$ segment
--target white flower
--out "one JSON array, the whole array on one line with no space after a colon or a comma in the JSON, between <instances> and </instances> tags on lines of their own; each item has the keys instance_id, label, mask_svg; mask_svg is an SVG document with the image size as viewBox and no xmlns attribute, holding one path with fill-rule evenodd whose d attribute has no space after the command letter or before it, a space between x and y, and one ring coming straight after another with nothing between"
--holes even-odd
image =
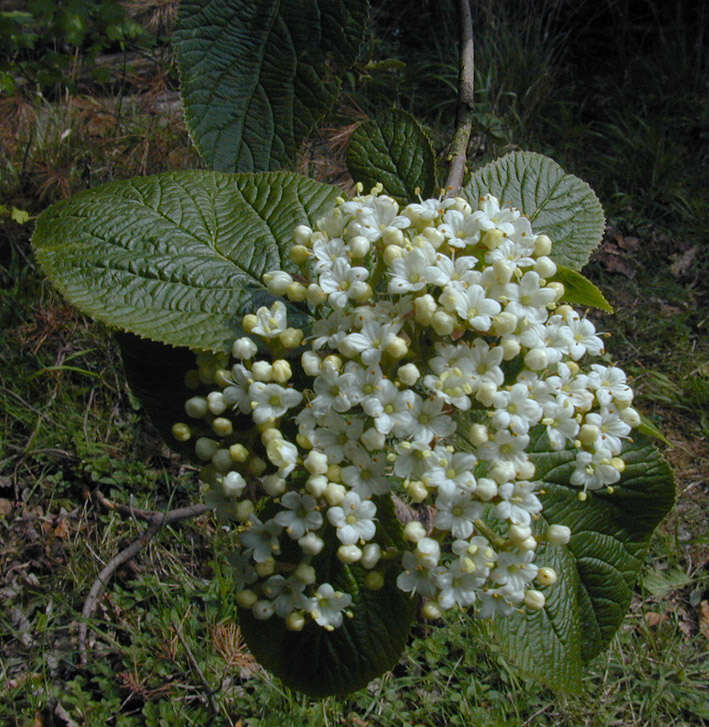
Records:
<instances>
[{"instance_id":1,"label":"white flower","mask_svg":"<svg viewBox=\"0 0 709 727\"><path fill-rule=\"evenodd\" d=\"M483 505L472 497L469 491L461 490L451 495L440 492L435 502L437 511L434 520L434 526L441 529L450 531L454 538L467 538L473 534L473 521L481 516L483 512Z\"/></svg>"},{"instance_id":2,"label":"white flower","mask_svg":"<svg viewBox=\"0 0 709 727\"><path fill-rule=\"evenodd\" d=\"M337 258L330 269L320 274L319 279L319 285L328 296L329 303L334 307L340 309L344 308L351 297L355 298L361 294L362 288L360 284L367 280L370 271L363 267L354 267L350 265L346 258Z\"/></svg>"},{"instance_id":3,"label":"white flower","mask_svg":"<svg viewBox=\"0 0 709 727\"><path fill-rule=\"evenodd\" d=\"M342 623L344 610L352 603L352 598L350 594L336 591L328 582L320 585L314 595L314 603L310 611L310 614L317 624L329 630L339 627Z\"/></svg>"},{"instance_id":4,"label":"white flower","mask_svg":"<svg viewBox=\"0 0 709 727\"><path fill-rule=\"evenodd\" d=\"M249 520L250 528L239 535L239 540L247 553L251 553L253 560L257 563L261 563L267 560L275 554L280 553L279 536L282 529L280 525L272 519L262 522L253 514Z\"/></svg>"},{"instance_id":5,"label":"white flower","mask_svg":"<svg viewBox=\"0 0 709 727\"><path fill-rule=\"evenodd\" d=\"M257 324L251 329L251 333L257 334L265 338L272 338L277 336L285 330L287 326L287 314L285 305L280 301L275 301L270 309L264 306L259 308L256 312L256 316L258 320Z\"/></svg>"},{"instance_id":6,"label":"white flower","mask_svg":"<svg viewBox=\"0 0 709 727\"><path fill-rule=\"evenodd\" d=\"M275 613L284 619L295 610L310 610L313 606L313 600L306 597L304 593L306 584L293 577L286 578L278 574L269 577L263 585L263 592L266 597L271 600Z\"/></svg>"},{"instance_id":7,"label":"white flower","mask_svg":"<svg viewBox=\"0 0 709 727\"><path fill-rule=\"evenodd\" d=\"M376 529L373 519L376 514L376 505L370 500L362 500L356 492L349 492L345 496L340 506L328 508L327 519L337 530L337 537L343 544L348 545L354 544L361 540L366 541L373 539Z\"/></svg>"},{"instance_id":8,"label":"white flower","mask_svg":"<svg viewBox=\"0 0 709 727\"><path fill-rule=\"evenodd\" d=\"M282 496L281 503L288 509L279 511L273 519L276 523L286 529L287 534L294 540L301 538L307 531L316 530L323 524L322 514L316 510L317 502L312 496L298 493L294 491L290 491Z\"/></svg>"},{"instance_id":9,"label":"white flower","mask_svg":"<svg viewBox=\"0 0 709 727\"><path fill-rule=\"evenodd\" d=\"M302 393L292 388L285 388L277 384L255 381L250 385L248 393L253 411L252 416L256 423L260 424L272 419L277 419L283 416L287 410L298 405L302 399Z\"/></svg>"}]
</instances>

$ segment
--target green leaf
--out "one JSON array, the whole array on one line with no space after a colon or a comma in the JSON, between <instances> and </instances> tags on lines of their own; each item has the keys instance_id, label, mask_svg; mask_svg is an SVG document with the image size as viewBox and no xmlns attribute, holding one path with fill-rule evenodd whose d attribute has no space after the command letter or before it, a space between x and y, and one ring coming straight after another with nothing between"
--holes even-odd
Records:
<instances>
[{"instance_id":1,"label":"green leaf","mask_svg":"<svg viewBox=\"0 0 709 727\"><path fill-rule=\"evenodd\" d=\"M673 505L675 492L671 471L654 447L643 436L636 436L622 453L627 468L611 494L604 491L589 492L585 503L578 500L579 488L567 484L574 467L575 452L571 450L552 451L543 428L534 430L528 451L536 467L536 478L542 481L543 516L535 525L539 535L551 524L564 524L572 529L571 541L565 546L540 546L535 561L539 566L548 565L557 571L560 580L545 591L547 602L542 611L531 614L515 614L496 623L496 631L505 652L525 673L550 687L571 690L580 689L581 668L604 649L618 628L629 606L633 588L645 555L651 534Z\"/></svg>"},{"instance_id":2,"label":"green leaf","mask_svg":"<svg viewBox=\"0 0 709 727\"><path fill-rule=\"evenodd\" d=\"M599 201L590 186L575 176L568 174L553 160L540 154L532 152L513 152L473 172L462 193L474 206L482 195L489 193L498 198L503 205L517 208L531 220L535 232L547 234L553 242L551 257L555 262L579 271L588 260L591 253L601 242L605 223L604 213Z\"/></svg>"},{"instance_id":3,"label":"green leaf","mask_svg":"<svg viewBox=\"0 0 709 727\"><path fill-rule=\"evenodd\" d=\"M667 439L659 428L647 417L641 414L641 422L637 429L642 435L659 440L666 445L671 446L671 442Z\"/></svg>"},{"instance_id":4,"label":"green leaf","mask_svg":"<svg viewBox=\"0 0 709 727\"><path fill-rule=\"evenodd\" d=\"M330 70L331 62L346 68L356 59L362 40L368 14L367 0L259 0L181 0L175 39L187 122L192 139L209 165L221 171L267 171L292 166L299 147L336 100L338 88Z\"/></svg>"},{"instance_id":5,"label":"green leaf","mask_svg":"<svg viewBox=\"0 0 709 727\"><path fill-rule=\"evenodd\" d=\"M561 282L566 290L560 301L573 304L597 308L612 314L614 310L600 289L580 273L561 264L557 264L557 272L550 280Z\"/></svg>"},{"instance_id":6,"label":"green leaf","mask_svg":"<svg viewBox=\"0 0 709 727\"><path fill-rule=\"evenodd\" d=\"M229 350L232 341L241 334L240 321L244 313L273 300L260 282L263 273L276 268L295 271L288 254L296 224L312 224L332 206L338 190L291 173L237 174L195 171L164 174L107 184L51 206L39 216L32 242L39 262L50 280L78 309L116 328L170 345L209 350ZM306 325L307 316L291 305L289 316L295 325Z\"/></svg>"},{"instance_id":7,"label":"green leaf","mask_svg":"<svg viewBox=\"0 0 709 727\"><path fill-rule=\"evenodd\" d=\"M424 198L430 197L434 192L436 185L435 155L428 135L412 115L399 109L393 109L359 126L350 138L347 154L347 166L354 180L360 182L368 189L378 183L382 183L386 192L403 203L416 200L417 189Z\"/></svg>"},{"instance_id":8,"label":"green leaf","mask_svg":"<svg viewBox=\"0 0 709 727\"><path fill-rule=\"evenodd\" d=\"M283 680L287 686L318 698L349 693L363 687L370 681L395 665L404 649L417 602L399 590L395 584L400 562L397 557L390 561L382 559L377 569L384 570L385 584L380 590L372 591L364 586L366 572L360 565L345 566L335 555L339 542L332 534L322 552L312 561L319 579L353 595L352 618L345 618L339 628L327 631L311 621L300 633L286 630L284 620L275 616L266 621L259 621L246 609L239 609L239 622L250 650L259 662ZM401 528L395 516L390 498L378 498L378 539L384 529L393 546L402 547Z\"/></svg>"}]
</instances>

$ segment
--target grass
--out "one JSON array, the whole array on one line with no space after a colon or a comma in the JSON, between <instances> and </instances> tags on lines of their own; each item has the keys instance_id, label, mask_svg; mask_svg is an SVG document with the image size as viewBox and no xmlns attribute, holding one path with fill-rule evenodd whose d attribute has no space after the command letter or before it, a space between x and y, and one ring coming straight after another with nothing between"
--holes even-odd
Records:
<instances>
[{"instance_id":1,"label":"grass","mask_svg":"<svg viewBox=\"0 0 709 727\"><path fill-rule=\"evenodd\" d=\"M207 516L164 528L139 556L118 571L90 622L89 663L80 665L76 633L84 600L100 568L144 529L143 523L104 509L89 493L98 486L108 498L153 510L196 501L195 475L165 448L125 385L117 348L108 331L67 306L38 272L27 245L31 226L0 219L0 423L0 604L0 725L188 725L401 727L430 725L689 727L708 723L709 641L709 518L709 350L707 309L706 190L707 137L702 85L691 35L666 31L657 54L634 59L646 86L640 89L611 74L591 89L595 107L579 106L579 88L571 81L561 33L552 48L538 48L543 19L552 33L555 18L535 19L521 48L505 7L485 20L497 35L482 40L479 61L480 119L477 159L516 145L549 152L593 183L624 245L611 235L586 270L617 309L615 316L591 313L608 338L612 356L633 376L641 408L662 428L672 445L665 450L676 471L679 503L654 537L627 619L608 650L589 666L579 695L556 695L519 676L491 640L485 649L473 646L484 627L452 614L440 628L418 627L397 668L348 697L315 702L292 692L256 665L240 639L223 553L230 537ZM36 96L16 102L0 98L14 112L0 114L0 188L4 204L37 213L50 202L109 179L198 165L177 110L156 113L154 91L140 87L128 97L69 97L58 103ZM431 57L418 59L432 69L426 82L398 98L415 108L434 98L428 118L437 140L446 138L454 96L433 92L454 83L456 63L442 44ZM398 70L367 78L363 72L348 88L353 105L370 113ZM378 57L396 55L402 47L383 33ZM682 82L686 92L679 104L663 101L667 88ZM531 82L521 74L531 46L537 54ZM667 78L658 72L669 58L678 59ZM676 262L695 247L691 265ZM620 12L622 3L608 0L603 7ZM583 47L583 26L572 38ZM599 155L579 153L591 143ZM502 78L503 59L514 72ZM623 108L621 117L602 111ZM636 33L628 23L626 41Z\"/></svg>"}]
</instances>

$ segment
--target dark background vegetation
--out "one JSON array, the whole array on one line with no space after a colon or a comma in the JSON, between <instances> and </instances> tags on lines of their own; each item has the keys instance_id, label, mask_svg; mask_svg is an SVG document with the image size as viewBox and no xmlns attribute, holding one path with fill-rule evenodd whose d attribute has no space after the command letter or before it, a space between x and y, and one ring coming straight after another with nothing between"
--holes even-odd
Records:
<instances>
[{"instance_id":1,"label":"dark background vegetation","mask_svg":"<svg viewBox=\"0 0 709 727\"><path fill-rule=\"evenodd\" d=\"M92 494L96 489L116 501L154 510L199 500L194 473L163 446L126 385L111 333L77 313L54 292L36 267L29 245L33 218L50 203L107 180L201 165L184 128L170 37L176 15L175 0L32 0L22 3L0 0L0 569L0 724L17 725L393 725L655 725L684 727L709 723L709 574L709 442L709 185L709 102L706 3L652 0L482 0L473 3L476 33L476 127L469 154L473 166L517 148L544 152L593 185L608 215L607 236L585 271L618 310L614 316L589 312L608 337L609 355L632 375L639 406L667 435L665 454L676 468L679 504L655 537L629 615L610 649L589 668L581 695L555 695L518 676L493 645L479 647L485 628L455 614L438 630L420 627L398 668L347 699L315 703L289 691L256 667L240 640L226 567L221 556L230 538L208 517L164 529L141 555L118 572L92 621L89 664L78 665L77 630L83 601L100 568L145 527L101 506ZM454 123L457 87L457 10L453 0L372 2L372 32L359 63L344 79L342 100L304 151L301 170L347 186L343 154L349 134L364 119L394 102L416 114L428 127L443 163Z\"/></svg>"}]
</instances>

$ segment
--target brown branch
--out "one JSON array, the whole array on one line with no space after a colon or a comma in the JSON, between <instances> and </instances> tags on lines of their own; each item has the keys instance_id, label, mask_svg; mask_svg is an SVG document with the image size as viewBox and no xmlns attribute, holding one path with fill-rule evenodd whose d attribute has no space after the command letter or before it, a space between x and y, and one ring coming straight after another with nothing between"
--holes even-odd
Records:
<instances>
[{"instance_id":1,"label":"brown branch","mask_svg":"<svg viewBox=\"0 0 709 727\"><path fill-rule=\"evenodd\" d=\"M97 489L95 493L97 498L106 508L144 520L150 524L138 538L112 558L100 572L93 584L85 601L82 611L82 620L79 626L79 648L81 664L87 664L87 648L88 624L97 606L100 599L117 569L137 555L150 541L163 525L176 522L198 516L210 510L210 506L203 504L197 504L164 512L147 511L135 508L108 500Z\"/></svg>"},{"instance_id":2,"label":"brown branch","mask_svg":"<svg viewBox=\"0 0 709 727\"><path fill-rule=\"evenodd\" d=\"M449 156L450 162L448 177L446 181L447 196L455 196L462 186L467 156L467 150L472 132L473 124L474 98L474 43L472 19L470 0L460 0L461 39L459 85L459 96L457 113L456 128L452 142Z\"/></svg>"}]
</instances>

